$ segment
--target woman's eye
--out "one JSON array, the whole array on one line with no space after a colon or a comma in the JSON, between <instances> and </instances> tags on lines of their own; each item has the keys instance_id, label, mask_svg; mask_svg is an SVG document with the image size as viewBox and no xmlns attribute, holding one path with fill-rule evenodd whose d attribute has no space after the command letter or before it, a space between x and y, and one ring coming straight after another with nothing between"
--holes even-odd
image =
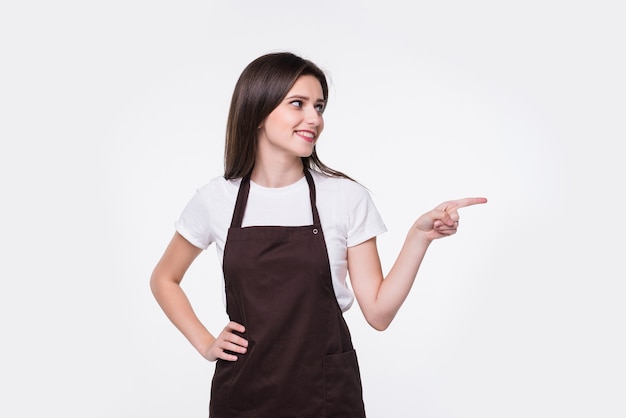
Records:
<instances>
[{"instance_id":1,"label":"woman's eye","mask_svg":"<svg viewBox=\"0 0 626 418\"><path fill-rule=\"evenodd\" d=\"M305 105L303 100L293 100L289 102L289 103L293 106L299 109L303 109ZM323 103L318 103L314 105L313 104L314 109L319 113L322 114L325 108L325 104Z\"/></svg>"}]
</instances>

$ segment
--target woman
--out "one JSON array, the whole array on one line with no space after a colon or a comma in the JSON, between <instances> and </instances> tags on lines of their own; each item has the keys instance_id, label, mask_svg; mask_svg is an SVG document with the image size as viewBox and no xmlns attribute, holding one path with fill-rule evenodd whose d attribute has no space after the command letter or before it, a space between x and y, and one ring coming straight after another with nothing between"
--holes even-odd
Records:
<instances>
[{"instance_id":1,"label":"woman","mask_svg":"<svg viewBox=\"0 0 626 418\"><path fill-rule=\"evenodd\" d=\"M242 73L234 90L227 125L224 176L213 179L196 193L176 223L176 232L151 277L151 288L160 306L178 329L207 360L217 362L211 390L210 417L365 417L358 363L343 315L355 297L368 323L377 330L386 330L409 292L427 248L433 240L456 233L460 207L486 202L485 198L467 198L444 203L418 218L411 228L399 256L387 276L383 276L375 238L386 229L366 189L342 173L325 166L317 156L315 145L324 128L323 113L329 95L324 73L311 62L290 53L272 53L255 59ZM179 284L191 263L210 243L215 243L223 266L226 308L231 321L216 335L211 334L198 319ZM353 291L346 285L348 273Z\"/></svg>"}]
</instances>

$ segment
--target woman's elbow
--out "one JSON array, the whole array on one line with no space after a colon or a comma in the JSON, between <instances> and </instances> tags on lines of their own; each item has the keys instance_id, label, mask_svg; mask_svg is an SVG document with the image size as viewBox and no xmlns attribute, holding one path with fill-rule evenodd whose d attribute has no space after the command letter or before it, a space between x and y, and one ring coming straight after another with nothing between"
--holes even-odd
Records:
<instances>
[{"instance_id":1,"label":"woman's elbow","mask_svg":"<svg viewBox=\"0 0 626 418\"><path fill-rule=\"evenodd\" d=\"M158 269L155 270L150 277L149 283L150 289L152 293L155 297L159 297L158 296L168 284L168 282L174 282L174 280L170 280L164 275L159 273Z\"/></svg>"},{"instance_id":2,"label":"woman's elbow","mask_svg":"<svg viewBox=\"0 0 626 418\"><path fill-rule=\"evenodd\" d=\"M158 275L156 275L154 271L150 277L149 284L149 286L151 291L154 296L156 296L158 292L159 284L160 280Z\"/></svg>"},{"instance_id":3,"label":"woman's elbow","mask_svg":"<svg viewBox=\"0 0 626 418\"><path fill-rule=\"evenodd\" d=\"M370 324L375 330L380 332L384 331L388 328L389 324L383 324L385 325L378 324L374 324L370 323Z\"/></svg>"},{"instance_id":4,"label":"woman's elbow","mask_svg":"<svg viewBox=\"0 0 626 418\"><path fill-rule=\"evenodd\" d=\"M376 330L381 332L386 330L389 326L393 318L388 318L380 316L373 316L367 317L366 315L366 320L369 325Z\"/></svg>"}]
</instances>

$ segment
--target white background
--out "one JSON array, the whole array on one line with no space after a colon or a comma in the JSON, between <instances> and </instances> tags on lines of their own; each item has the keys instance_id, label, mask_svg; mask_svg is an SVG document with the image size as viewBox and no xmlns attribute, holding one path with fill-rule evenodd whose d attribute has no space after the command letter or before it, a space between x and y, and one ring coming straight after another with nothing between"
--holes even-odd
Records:
<instances>
[{"instance_id":1,"label":"white background","mask_svg":"<svg viewBox=\"0 0 626 418\"><path fill-rule=\"evenodd\" d=\"M389 270L413 219L444 200L469 196L488 196L489 204L463 209L459 234L431 245L415 286L391 327L382 334L367 327L356 304L346 315L360 359L369 417L487 418L516 417L626 417L624 217L624 154L626 101L625 16L617 1L442 1L438 2L274 1L9 1L0 6L0 209L1 281L0 415L6 417L206 417L213 364L203 360L161 312L147 287L150 273L172 235L174 222L197 188L222 172L224 128L234 81L249 61L268 52L289 50L314 61L327 72L331 85L325 132L318 147L322 160L368 186L390 231L379 238L383 268ZM200 317L214 332L226 323L214 247L200 256L183 283Z\"/></svg>"}]
</instances>

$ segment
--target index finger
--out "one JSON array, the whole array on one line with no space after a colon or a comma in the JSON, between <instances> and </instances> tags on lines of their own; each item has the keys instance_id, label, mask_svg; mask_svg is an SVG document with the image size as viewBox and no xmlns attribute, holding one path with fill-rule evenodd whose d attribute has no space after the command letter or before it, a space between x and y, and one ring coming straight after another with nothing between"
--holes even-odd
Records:
<instances>
[{"instance_id":1,"label":"index finger","mask_svg":"<svg viewBox=\"0 0 626 418\"><path fill-rule=\"evenodd\" d=\"M487 202L487 199L483 197L469 197L465 198L459 199L448 202L448 206L455 209L459 208L466 207L478 204L483 204Z\"/></svg>"},{"instance_id":2,"label":"index finger","mask_svg":"<svg viewBox=\"0 0 626 418\"><path fill-rule=\"evenodd\" d=\"M238 323L234 321L230 321L228 325L227 325L225 329L237 331L242 333L245 332L245 327L241 324Z\"/></svg>"}]
</instances>

